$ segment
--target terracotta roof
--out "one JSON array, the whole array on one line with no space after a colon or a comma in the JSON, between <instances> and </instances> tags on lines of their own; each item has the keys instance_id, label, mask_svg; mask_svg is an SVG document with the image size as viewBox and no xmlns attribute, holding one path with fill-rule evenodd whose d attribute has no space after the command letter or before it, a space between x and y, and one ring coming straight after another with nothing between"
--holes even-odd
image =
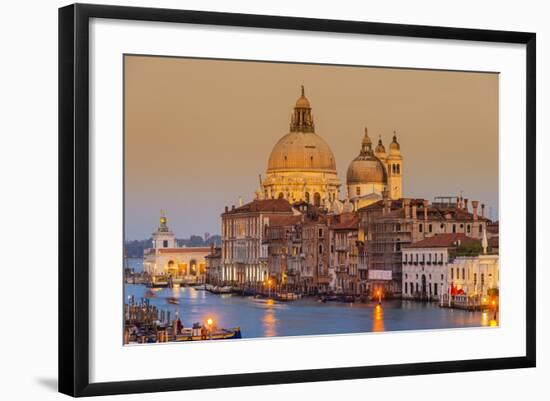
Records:
<instances>
[{"instance_id":1,"label":"terracotta roof","mask_svg":"<svg viewBox=\"0 0 550 401\"><path fill-rule=\"evenodd\" d=\"M452 234L441 234L421 240L409 245L404 245L404 248L433 248L437 247L446 248L457 246L457 242L460 241L460 245L479 244L480 240L473 238L469 237L462 233L456 233Z\"/></svg>"},{"instance_id":2,"label":"terracotta roof","mask_svg":"<svg viewBox=\"0 0 550 401\"><path fill-rule=\"evenodd\" d=\"M269 226L271 227L282 226L292 226L299 223L302 219L301 215L296 216L290 215L292 216L284 215L275 215L269 217Z\"/></svg>"},{"instance_id":3,"label":"terracotta roof","mask_svg":"<svg viewBox=\"0 0 550 401\"><path fill-rule=\"evenodd\" d=\"M330 225L330 229L339 230L350 230L358 228L359 218L356 213L347 213L339 216L340 221L338 221Z\"/></svg>"},{"instance_id":4,"label":"terracotta roof","mask_svg":"<svg viewBox=\"0 0 550 401\"><path fill-rule=\"evenodd\" d=\"M253 201L244 205L228 211L222 214L250 213L248 212L292 212L292 208L290 204L287 200L283 199L273 199L259 200L257 199Z\"/></svg>"}]
</instances>

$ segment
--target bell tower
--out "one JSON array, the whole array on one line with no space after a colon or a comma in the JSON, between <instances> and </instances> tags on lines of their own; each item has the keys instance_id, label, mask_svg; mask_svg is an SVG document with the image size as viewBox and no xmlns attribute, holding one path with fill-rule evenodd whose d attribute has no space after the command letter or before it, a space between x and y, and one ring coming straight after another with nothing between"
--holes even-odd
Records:
<instances>
[{"instance_id":1,"label":"bell tower","mask_svg":"<svg viewBox=\"0 0 550 401\"><path fill-rule=\"evenodd\" d=\"M396 200L402 198L403 194L403 158L400 151L400 145L397 140L396 132L394 131L393 139L389 147L389 153L386 159L386 164L388 180L388 190L390 199Z\"/></svg>"},{"instance_id":2,"label":"bell tower","mask_svg":"<svg viewBox=\"0 0 550 401\"><path fill-rule=\"evenodd\" d=\"M161 209L160 223L158 228L156 232L152 233L152 240L154 249L167 248L177 248L175 235L171 232L167 225L167 219L165 215L165 211Z\"/></svg>"}]
</instances>

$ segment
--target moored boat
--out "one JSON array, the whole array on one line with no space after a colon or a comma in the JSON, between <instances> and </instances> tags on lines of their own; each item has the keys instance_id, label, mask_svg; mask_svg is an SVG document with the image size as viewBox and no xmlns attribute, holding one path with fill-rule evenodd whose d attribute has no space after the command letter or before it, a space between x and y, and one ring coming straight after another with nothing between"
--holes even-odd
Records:
<instances>
[{"instance_id":1,"label":"moored boat","mask_svg":"<svg viewBox=\"0 0 550 401\"><path fill-rule=\"evenodd\" d=\"M182 328L180 332L175 337L173 341L179 342L188 341L215 340L219 340L238 339L242 338L240 327L230 328L232 329L218 328L213 325L212 319L209 319L207 325L202 325L199 323L194 323L191 328Z\"/></svg>"}]
</instances>

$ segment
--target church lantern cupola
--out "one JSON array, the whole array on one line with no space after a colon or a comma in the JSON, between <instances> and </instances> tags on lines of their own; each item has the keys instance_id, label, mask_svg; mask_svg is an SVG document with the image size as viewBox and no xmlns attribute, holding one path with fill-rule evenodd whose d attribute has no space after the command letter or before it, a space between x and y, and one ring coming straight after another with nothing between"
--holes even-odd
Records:
<instances>
[{"instance_id":1,"label":"church lantern cupola","mask_svg":"<svg viewBox=\"0 0 550 401\"><path fill-rule=\"evenodd\" d=\"M311 106L309 100L305 96L305 90L303 85L301 85L301 95L298 99L295 105L293 113L291 117L290 132L315 132L315 129L313 120L313 116L311 112Z\"/></svg>"}]
</instances>

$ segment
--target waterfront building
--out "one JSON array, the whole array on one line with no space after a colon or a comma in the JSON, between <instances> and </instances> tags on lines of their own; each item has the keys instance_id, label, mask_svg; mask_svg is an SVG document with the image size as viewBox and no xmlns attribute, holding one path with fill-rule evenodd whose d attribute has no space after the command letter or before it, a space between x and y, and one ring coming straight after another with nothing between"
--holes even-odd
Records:
<instances>
[{"instance_id":1,"label":"waterfront building","mask_svg":"<svg viewBox=\"0 0 550 401\"><path fill-rule=\"evenodd\" d=\"M306 215L304 221L302 231L302 247L304 255L301 271L301 287L305 293L324 293L328 292L331 279L329 275L329 234L328 227L329 217L325 214L315 208L311 208Z\"/></svg>"},{"instance_id":2,"label":"waterfront building","mask_svg":"<svg viewBox=\"0 0 550 401\"><path fill-rule=\"evenodd\" d=\"M251 202L238 207L225 208L225 212L221 214L222 224L221 275L221 279L224 283L242 287L259 287L269 278L268 261L268 244L264 242L265 227L269 226L271 217L290 216L300 213L293 209L287 199L256 199Z\"/></svg>"},{"instance_id":3,"label":"waterfront building","mask_svg":"<svg viewBox=\"0 0 550 401\"><path fill-rule=\"evenodd\" d=\"M411 244L403 246L402 261L402 299L411 299L427 301L439 301L441 296L448 292L448 277L450 257L455 257L459 250L465 251L472 249L467 246L480 246L480 240L466 236L465 233L441 234L426 238ZM452 270L453 278L457 280L464 279L465 272Z\"/></svg>"},{"instance_id":4,"label":"waterfront building","mask_svg":"<svg viewBox=\"0 0 550 401\"><path fill-rule=\"evenodd\" d=\"M210 247L178 247L175 235L168 227L166 217L162 211L161 214L159 228L152 234L152 239L153 247L144 250L144 271L154 278L156 276L162 276L167 278L171 278L174 283L198 283L203 282L205 277L206 261L205 257L210 253Z\"/></svg>"},{"instance_id":5,"label":"waterfront building","mask_svg":"<svg viewBox=\"0 0 550 401\"><path fill-rule=\"evenodd\" d=\"M366 245L363 250L368 254L361 257L368 261L368 276L367 283L370 293L375 288L384 292L385 296L392 297L401 297L402 285L402 247L435 235L449 233L453 234L462 233L470 237L481 239L488 220L482 215L478 215L478 201L472 201L472 212L468 211L468 200L458 196L454 202L444 204L440 202L430 205L428 200L403 198L395 200L390 199L388 191L384 191L382 200L363 208L359 209L360 221L359 231L363 233Z\"/></svg>"},{"instance_id":6,"label":"waterfront building","mask_svg":"<svg viewBox=\"0 0 550 401\"><path fill-rule=\"evenodd\" d=\"M268 245L268 272L271 282L269 285L277 289L294 290L299 287L301 270L301 232L303 217L300 213L300 215L284 216L274 216L270 218L269 225L265 227L264 243Z\"/></svg>"},{"instance_id":7,"label":"waterfront building","mask_svg":"<svg viewBox=\"0 0 550 401\"><path fill-rule=\"evenodd\" d=\"M339 200L340 182L337 175L335 158L328 144L316 131L310 102L305 95L303 85L301 95L296 103L291 117L289 133L283 136L276 144L270 154L265 178L261 183L261 187L257 192L257 197L261 199L284 199L292 203L302 201L318 206L327 207L334 202Z\"/></svg>"},{"instance_id":8,"label":"waterfront building","mask_svg":"<svg viewBox=\"0 0 550 401\"><path fill-rule=\"evenodd\" d=\"M356 213L343 213L330 220L329 230L330 240L330 261L329 274L331 278L330 288L333 292L354 295L359 293L358 249L358 217Z\"/></svg>"},{"instance_id":9,"label":"waterfront building","mask_svg":"<svg viewBox=\"0 0 550 401\"><path fill-rule=\"evenodd\" d=\"M361 144L361 149L359 154L350 164L347 171L346 181L347 187L347 194L354 206L354 210L367 206L382 199L382 192L387 189L390 199L398 199L402 197L403 167L403 158L400 151L400 146L394 131L393 141L390 145L390 152L388 156L380 138L376 148L373 152L372 146L372 142L368 134L367 127Z\"/></svg>"},{"instance_id":10,"label":"waterfront building","mask_svg":"<svg viewBox=\"0 0 550 401\"><path fill-rule=\"evenodd\" d=\"M221 257L221 247L215 247L213 243L210 249L210 253L205 257L206 263L206 283L217 285L221 284L222 280Z\"/></svg>"}]
</instances>

